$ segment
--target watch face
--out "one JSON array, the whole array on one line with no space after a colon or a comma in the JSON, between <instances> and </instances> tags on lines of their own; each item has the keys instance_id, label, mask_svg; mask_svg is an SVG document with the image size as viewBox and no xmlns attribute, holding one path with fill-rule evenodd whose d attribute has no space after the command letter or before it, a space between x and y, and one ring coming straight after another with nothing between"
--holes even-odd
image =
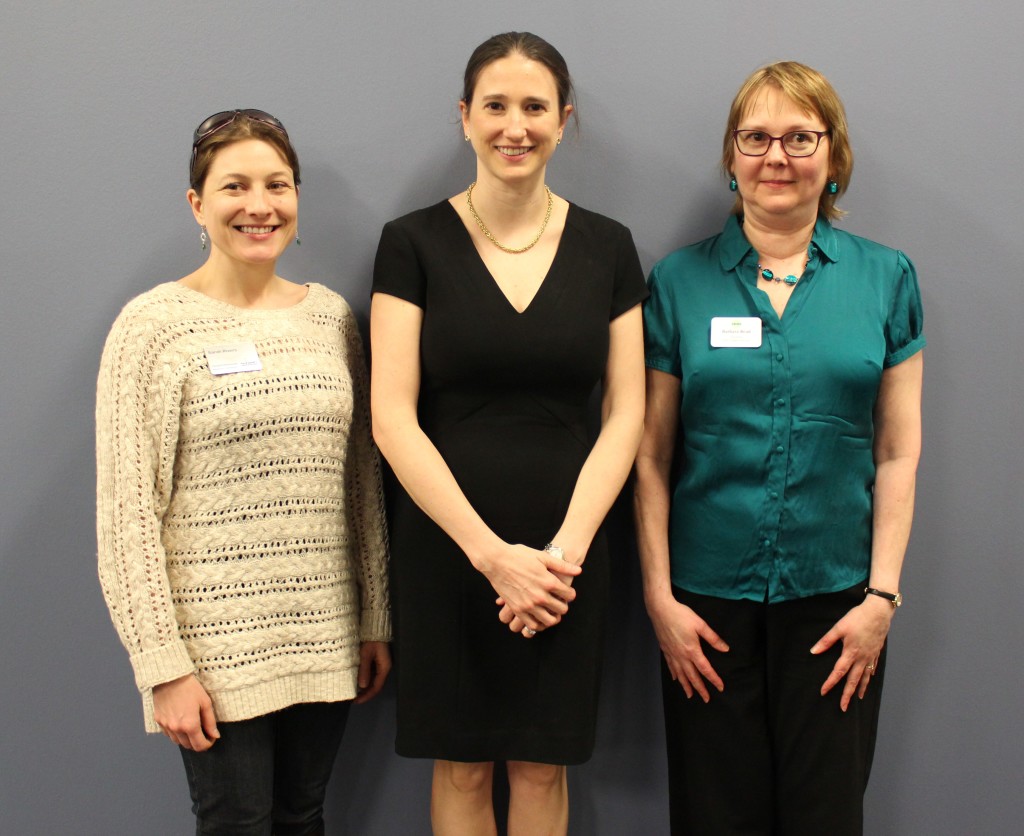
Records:
<instances>
[{"instance_id":1,"label":"watch face","mask_svg":"<svg viewBox=\"0 0 1024 836\"><path fill-rule=\"evenodd\" d=\"M545 546L544 551L557 559L565 560L564 549L552 543L549 543Z\"/></svg>"},{"instance_id":2,"label":"watch face","mask_svg":"<svg viewBox=\"0 0 1024 836\"><path fill-rule=\"evenodd\" d=\"M903 601L903 597L901 593L896 593L893 598L893 603L895 607L901 606Z\"/></svg>"}]
</instances>

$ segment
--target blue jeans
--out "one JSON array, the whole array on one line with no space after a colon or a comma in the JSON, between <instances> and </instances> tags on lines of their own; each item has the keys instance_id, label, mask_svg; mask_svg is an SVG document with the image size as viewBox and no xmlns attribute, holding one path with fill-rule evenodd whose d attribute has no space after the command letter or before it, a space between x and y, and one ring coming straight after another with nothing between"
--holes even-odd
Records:
<instances>
[{"instance_id":1,"label":"blue jeans","mask_svg":"<svg viewBox=\"0 0 1024 836\"><path fill-rule=\"evenodd\" d=\"M196 836L311 836L324 833L323 804L327 785L346 724L350 702L298 704L268 715L243 721L219 723L220 738L209 750L199 753L181 748L196 818Z\"/></svg>"}]
</instances>

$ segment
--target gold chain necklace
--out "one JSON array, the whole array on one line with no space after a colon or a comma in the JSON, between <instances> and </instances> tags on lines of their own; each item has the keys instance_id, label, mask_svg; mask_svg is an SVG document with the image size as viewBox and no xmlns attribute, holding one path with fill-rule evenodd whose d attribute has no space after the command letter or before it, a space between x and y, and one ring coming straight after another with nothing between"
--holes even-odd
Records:
<instances>
[{"instance_id":1,"label":"gold chain necklace","mask_svg":"<svg viewBox=\"0 0 1024 836\"><path fill-rule=\"evenodd\" d=\"M520 248L514 248L506 246L499 242L488 228L476 211L472 201L472 192L476 185L475 180L468 188L466 193L468 208L484 236L502 251L511 254L521 254L533 248L541 238L549 222L553 207L553 196L549 186L544 186L547 196L547 206L545 216L539 231L530 243Z\"/></svg>"}]
</instances>

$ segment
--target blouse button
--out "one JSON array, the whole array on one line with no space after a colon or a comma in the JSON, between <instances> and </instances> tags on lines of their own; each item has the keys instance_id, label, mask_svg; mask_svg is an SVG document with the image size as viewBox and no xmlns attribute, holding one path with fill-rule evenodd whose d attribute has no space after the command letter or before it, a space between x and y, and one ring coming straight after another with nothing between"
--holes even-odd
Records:
<instances>
[{"instance_id":1,"label":"blouse button","mask_svg":"<svg viewBox=\"0 0 1024 836\"><path fill-rule=\"evenodd\" d=\"M780 445L776 447L776 452L780 453L784 452L784 446Z\"/></svg>"},{"instance_id":2,"label":"blouse button","mask_svg":"<svg viewBox=\"0 0 1024 836\"><path fill-rule=\"evenodd\" d=\"M777 360L781 362L783 359L783 354L781 353L777 353L776 358Z\"/></svg>"}]
</instances>

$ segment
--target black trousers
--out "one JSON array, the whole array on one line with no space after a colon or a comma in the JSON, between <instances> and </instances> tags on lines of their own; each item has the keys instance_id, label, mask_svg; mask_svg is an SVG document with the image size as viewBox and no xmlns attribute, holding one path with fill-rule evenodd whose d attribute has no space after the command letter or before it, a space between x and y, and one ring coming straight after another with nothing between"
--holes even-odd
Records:
<instances>
[{"instance_id":1,"label":"black trousers","mask_svg":"<svg viewBox=\"0 0 1024 836\"><path fill-rule=\"evenodd\" d=\"M812 656L808 650L850 609L863 601L863 583L844 591L775 604L709 597L674 588L675 597L698 613L731 647L725 654L704 646L705 653L725 684L723 694L709 688L711 699L707 705L697 695L688 700L680 684L672 681L663 660L662 673L669 765L671 833L691 836L808 836L862 834L863 800L873 757L884 672L885 650L863 700L854 697L846 713L839 708L843 682L822 698L820 689L842 651L840 642L824 655Z\"/></svg>"}]
</instances>

